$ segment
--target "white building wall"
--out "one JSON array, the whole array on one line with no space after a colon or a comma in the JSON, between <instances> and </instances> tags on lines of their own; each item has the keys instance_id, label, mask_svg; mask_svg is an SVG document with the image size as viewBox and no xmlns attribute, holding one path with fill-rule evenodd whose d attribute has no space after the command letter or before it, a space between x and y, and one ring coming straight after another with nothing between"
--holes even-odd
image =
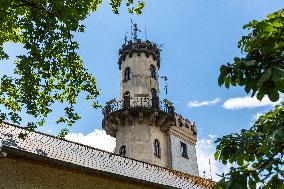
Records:
<instances>
[{"instance_id":1,"label":"white building wall","mask_svg":"<svg viewBox=\"0 0 284 189\"><path fill-rule=\"evenodd\" d=\"M198 176L199 172L198 169L196 153L196 150L194 145L179 138L173 135L170 135L171 146L172 158L172 168L176 170ZM180 143L181 141L187 145L188 159L181 156L181 145Z\"/></svg>"}]
</instances>

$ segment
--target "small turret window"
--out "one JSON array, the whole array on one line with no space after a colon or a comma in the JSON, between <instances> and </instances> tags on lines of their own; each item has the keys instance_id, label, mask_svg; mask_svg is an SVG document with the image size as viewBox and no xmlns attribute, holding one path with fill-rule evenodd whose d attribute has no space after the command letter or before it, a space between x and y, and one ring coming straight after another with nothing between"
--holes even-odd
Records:
<instances>
[{"instance_id":1,"label":"small turret window","mask_svg":"<svg viewBox=\"0 0 284 189\"><path fill-rule=\"evenodd\" d=\"M126 157L126 147L127 146L123 145L120 147L119 154L120 156L125 157Z\"/></svg>"},{"instance_id":2,"label":"small turret window","mask_svg":"<svg viewBox=\"0 0 284 189\"><path fill-rule=\"evenodd\" d=\"M155 139L154 142L154 155L159 158L161 157L161 154L160 143L158 139Z\"/></svg>"},{"instance_id":3,"label":"small turret window","mask_svg":"<svg viewBox=\"0 0 284 189\"><path fill-rule=\"evenodd\" d=\"M151 78L157 79L156 78L156 70L154 65L150 65L150 74Z\"/></svg>"},{"instance_id":4,"label":"small turret window","mask_svg":"<svg viewBox=\"0 0 284 189\"><path fill-rule=\"evenodd\" d=\"M157 109L159 109L159 97L157 96L157 92L155 88L152 88L150 91L150 92L152 96L152 108Z\"/></svg>"},{"instance_id":5,"label":"small turret window","mask_svg":"<svg viewBox=\"0 0 284 189\"><path fill-rule=\"evenodd\" d=\"M127 108L125 109L130 108L130 92L126 91L123 96L123 108Z\"/></svg>"},{"instance_id":6,"label":"small turret window","mask_svg":"<svg viewBox=\"0 0 284 189\"><path fill-rule=\"evenodd\" d=\"M180 141L181 145L181 153L182 157L187 158L188 158L187 147L187 145L185 143L181 142Z\"/></svg>"},{"instance_id":7,"label":"small turret window","mask_svg":"<svg viewBox=\"0 0 284 189\"><path fill-rule=\"evenodd\" d=\"M126 67L124 71L124 82L130 80L130 67Z\"/></svg>"}]
</instances>

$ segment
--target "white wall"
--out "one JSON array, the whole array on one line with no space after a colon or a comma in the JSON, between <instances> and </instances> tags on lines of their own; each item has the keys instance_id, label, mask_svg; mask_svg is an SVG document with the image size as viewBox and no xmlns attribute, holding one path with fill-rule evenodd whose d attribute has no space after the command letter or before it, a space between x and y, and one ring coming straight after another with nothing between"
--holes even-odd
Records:
<instances>
[{"instance_id":1,"label":"white wall","mask_svg":"<svg viewBox=\"0 0 284 189\"><path fill-rule=\"evenodd\" d=\"M198 176L198 167L197 162L196 151L195 146L173 135L170 135L171 144L172 158L172 168L176 170L194 175ZM180 143L181 141L186 144L187 144L188 159L181 156L181 145Z\"/></svg>"}]
</instances>

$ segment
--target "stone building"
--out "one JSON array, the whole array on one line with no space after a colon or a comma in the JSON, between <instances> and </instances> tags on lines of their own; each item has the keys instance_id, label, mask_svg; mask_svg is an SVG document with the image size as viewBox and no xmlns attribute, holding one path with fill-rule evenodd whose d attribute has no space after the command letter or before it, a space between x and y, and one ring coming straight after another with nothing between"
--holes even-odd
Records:
<instances>
[{"instance_id":1,"label":"stone building","mask_svg":"<svg viewBox=\"0 0 284 189\"><path fill-rule=\"evenodd\" d=\"M160 101L159 92L158 71L160 67L160 50L154 42L138 40L135 34L133 39L124 44L119 52L119 68L121 72L120 85L120 96L118 100L109 101L103 111L104 117L102 125L108 134L116 138L115 154L70 141L59 139L53 136L38 132L29 132L24 128L0 121L0 189L97 189L146 189L171 188L194 189L208 189L213 187L214 181L198 177L198 171L195 148L197 133L195 124L175 113L172 103L167 100ZM18 137L20 133L28 135L24 141Z\"/></svg>"},{"instance_id":2,"label":"stone building","mask_svg":"<svg viewBox=\"0 0 284 189\"><path fill-rule=\"evenodd\" d=\"M188 120L177 114L171 102L167 100L160 101L159 94L159 76L158 71L161 65L160 56L160 48L154 43L147 40L143 41L137 38L136 30L134 27L134 39L125 42L119 52L119 59L118 61L120 73L120 95L118 100L114 99L108 102L104 109L104 117L102 125L107 134L116 138L116 144L115 153L124 156L187 173L198 176L198 168L195 148L197 137L196 125Z\"/></svg>"}]
</instances>

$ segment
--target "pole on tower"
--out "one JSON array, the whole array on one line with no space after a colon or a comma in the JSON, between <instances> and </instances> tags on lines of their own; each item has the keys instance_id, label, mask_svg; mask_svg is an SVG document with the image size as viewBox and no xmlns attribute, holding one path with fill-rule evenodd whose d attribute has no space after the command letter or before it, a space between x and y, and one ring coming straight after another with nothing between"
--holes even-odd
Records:
<instances>
[{"instance_id":1,"label":"pole on tower","mask_svg":"<svg viewBox=\"0 0 284 189\"><path fill-rule=\"evenodd\" d=\"M210 175L212 181L212 175L211 164L210 159L209 157L209 162L210 174ZM208 154L208 156L209 156L209 155Z\"/></svg>"},{"instance_id":2,"label":"pole on tower","mask_svg":"<svg viewBox=\"0 0 284 189\"><path fill-rule=\"evenodd\" d=\"M168 85L167 80L168 82L168 77L166 76L161 76L162 80L163 78L165 82L165 86L164 87L166 95L167 95L168 91Z\"/></svg>"},{"instance_id":3,"label":"pole on tower","mask_svg":"<svg viewBox=\"0 0 284 189\"><path fill-rule=\"evenodd\" d=\"M148 40L147 37L147 31L145 26L145 34L146 42Z\"/></svg>"}]
</instances>

